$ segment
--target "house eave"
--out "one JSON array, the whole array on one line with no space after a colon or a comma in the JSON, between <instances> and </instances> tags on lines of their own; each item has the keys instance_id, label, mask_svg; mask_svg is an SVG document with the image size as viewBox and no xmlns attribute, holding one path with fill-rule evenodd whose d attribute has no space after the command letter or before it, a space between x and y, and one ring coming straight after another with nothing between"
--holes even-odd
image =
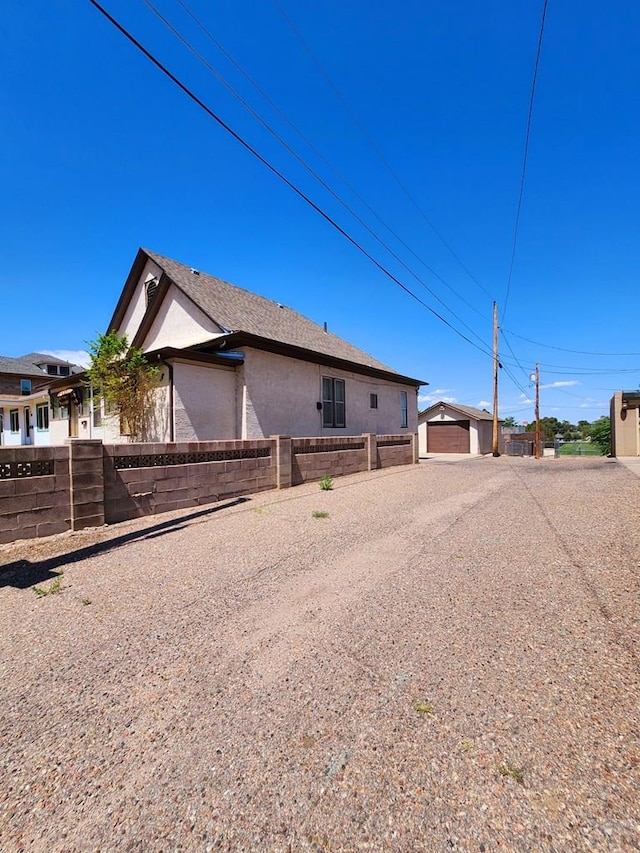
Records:
<instances>
[{"instance_id":1,"label":"house eave","mask_svg":"<svg viewBox=\"0 0 640 853\"><path fill-rule=\"evenodd\" d=\"M399 384L413 386L417 388L429 384L425 381L382 369L374 366L351 361L315 351L241 331L236 331L228 335L225 335L203 344L198 344L188 350L210 351L229 350L245 346L301 360L376 378L383 379Z\"/></svg>"}]
</instances>

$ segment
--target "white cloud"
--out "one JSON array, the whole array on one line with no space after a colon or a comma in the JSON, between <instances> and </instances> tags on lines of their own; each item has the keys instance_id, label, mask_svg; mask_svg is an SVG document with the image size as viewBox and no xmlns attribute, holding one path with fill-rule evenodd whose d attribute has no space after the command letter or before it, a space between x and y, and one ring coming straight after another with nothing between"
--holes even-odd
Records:
<instances>
[{"instance_id":1,"label":"white cloud","mask_svg":"<svg viewBox=\"0 0 640 853\"><path fill-rule=\"evenodd\" d=\"M441 402L448 403L457 403L457 398L450 396L445 396L443 392L450 389L437 389L432 393L419 395L418 402L422 406L427 407L435 403Z\"/></svg>"},{"instance_id":2,"label":"white cloud","mask_svg":"<svg viewBox=\"0 0 640 853\"><path fill-rule=\"evenodd\" d=\"M577 380L563 380L561 381L553 381L555 382L540 385L540 389L549 389L554 388L569 387L578 385L581 383Z\"/></svg>"},{"instance_id":3,"label":"white cloud","mask_svg":"<svg viewBox=\"0 0 640 853\"><path fill-rule=\"evenodd\" d=\"M43 350L43 354L48 354L58 358L84 367L88 367L90 363L90 357L89 353L83 350Z\"/></svg>"},{"instance_id":4,"label":"white cloud","mask_svg":"<svg viewBox=\"0 0 640 853\"><path fill-rule=\"evenodd\" d=\"M482 408L487 408L491 406L491 402L490 401L480 400L477 404L477 408L484 409Z\"/></svg>"},{"instance_id":5,"label":"white cloud","mask_svg":"<svg viewBox=\"0 0 640 853\"><path fill-rule=\"evenodd\" d=\"M520 401L524 403L530 404L534 404L534 400L533 400L526 395L522 393L521 393L519 397Z\"/></svg>"}]
</instances>

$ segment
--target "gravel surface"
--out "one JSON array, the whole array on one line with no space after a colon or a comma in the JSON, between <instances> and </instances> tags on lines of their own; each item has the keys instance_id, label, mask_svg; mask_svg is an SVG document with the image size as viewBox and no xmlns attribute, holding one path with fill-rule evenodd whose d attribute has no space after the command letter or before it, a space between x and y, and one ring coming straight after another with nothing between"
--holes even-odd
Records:
<instances>
[{"instance_id":1,"label":"gravel surface","mask_svg":"<svg viewBox=\"0 0 640 853\"><path fill-rule=\"evenodd\" d=\"M619 464L602 459L532 460L488 457L454 463L428 463L338 479L330 493L312 484L194 511L138 520L95 531L0 547L1 684L0 717L0 851L81 851L473 851L640 851L640 725L638 663L640 528L640 480ZM31 585L49 590L58 577L61 591L38 597Z\"/></svg>"}]
</instances>

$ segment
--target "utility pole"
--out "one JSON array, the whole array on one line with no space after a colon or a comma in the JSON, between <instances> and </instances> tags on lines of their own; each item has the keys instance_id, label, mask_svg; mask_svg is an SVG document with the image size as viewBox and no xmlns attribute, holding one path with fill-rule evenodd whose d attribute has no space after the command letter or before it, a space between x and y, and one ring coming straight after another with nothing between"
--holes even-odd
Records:
<instances>
[{"instance_id":1,"label":"utility pole","mask_svg":"<svg viewBox=\"0 0 640 853\"><path fill-rule=\"evenodd\" d=\"M541 459L541 450L540 446L541 442L540 419L539 402L539 364L536 362L535 371L535 416L536 420L535 437L535 459Z\"/></svg>"},{"instance_id":2,"label":"utility pole","mask_svg":"<svg viewBox=\"0 0 640 853\"><path fill-rule=\"evenodd\" d=\"M498 370L499 366L498 355L498 317L497 304L494 300L493 305L493 368L494 372L493 379L493 419L492 442L492 453L493 457L499 457L499 436L498 413Z\"/></svg>"}]
</instances>

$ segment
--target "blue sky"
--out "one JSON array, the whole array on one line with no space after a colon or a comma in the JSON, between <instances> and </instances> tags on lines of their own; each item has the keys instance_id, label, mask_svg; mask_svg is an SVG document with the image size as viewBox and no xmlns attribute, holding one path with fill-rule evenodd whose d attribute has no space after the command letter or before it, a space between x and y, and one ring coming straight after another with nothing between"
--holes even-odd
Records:
<instances>
[{"instance_id":1,"label":"blue sky","mask_svg":"<svg viewBox=\"0 0 640 853\"><path fill-rule=\"evenodd\" d=\"M500 415L533 420L531 373L537 360L541 366L541 413L576 422L606 414L613 390L639 386L640 349L634 333L638 302L640 207L638 86L640 82L640 5L626 0L549 0L540 61L515 262L507 299L507 286L531 86L543 1L408 0L393 4L376 0L233 0L154 0L157 9L398 257L394 257L269 133L141 0L104 0L105 7L196 94L417 296L480 348L472 346L389 279L183 94L85 0L22 1L4 8L0 55L2 221L0 231L3 355L17 356L33 350L78 351L106 327L138 247L146 247L291 306L404 373L426 380L420 406L443 398L478 406L490 403L492 390L491 331L492 299L498 302L501 320ZM234 65L186 12L185 5L235 61ZM269 96L266 102L237 66Z\"/></svg>"}]
</instances>

